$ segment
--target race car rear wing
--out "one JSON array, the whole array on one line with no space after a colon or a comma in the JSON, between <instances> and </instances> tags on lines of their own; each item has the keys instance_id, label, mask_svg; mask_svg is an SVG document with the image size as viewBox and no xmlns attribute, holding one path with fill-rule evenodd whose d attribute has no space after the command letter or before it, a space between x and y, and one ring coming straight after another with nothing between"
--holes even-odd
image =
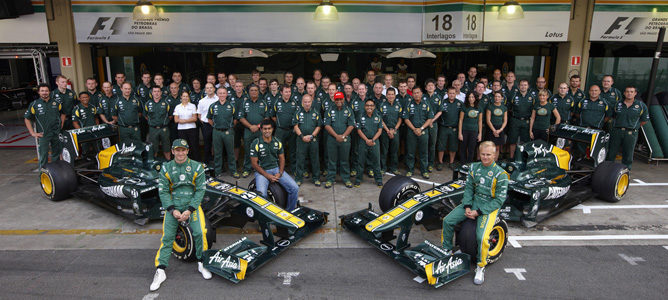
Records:
<instances>
[{"instance_id":1,"label":"race car rear wing","mask_svg":"<svg viewBox=\"0 0 668 300\"><path fill-rule=\"evenodd\" d=\"M105 124L100 125L97 125L64 131L60 133L59 138L63 145L62 158L69 163L71 163L78 158L88 155L94 156L100 151L118 143L118 130L116 126Z\"/></svg>"},{"instance_id":2,"label":"race car rear wing","mask_svg":"<svg viewBox=\"0 0 668 300\"><path fill-rule=\"evenodd\" d=\"M556 146L563 149L565 146L567 140L581 145L588 148L588 158L592 158L593 164L594 167L603 162L607 155L607 151L609 140L609 134L602 130L582 127L573 125L560 124L556 126L556 130L550 133L551 136L557 137Z\"/></svg>"}]
</instances>

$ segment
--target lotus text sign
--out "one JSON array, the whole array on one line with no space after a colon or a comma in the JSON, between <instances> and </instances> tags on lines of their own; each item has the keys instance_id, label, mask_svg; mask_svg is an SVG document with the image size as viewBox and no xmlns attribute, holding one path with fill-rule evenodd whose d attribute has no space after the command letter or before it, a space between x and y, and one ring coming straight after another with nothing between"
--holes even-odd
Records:
<instances>
[{"instance_id":1,"label":"lotus text sign","mask_svg":"<svg viewBox=\"0 0 668 300\"><path fill-rule=\"evenodd\" d=\"M523 1L519 1L524 11L524 18L509 20L502 20L498 18L500 8L505 1L501 0L488 0L485 7L484 36L484 42L534 42L538 41L553 42L567 42L570 17L571 1L567 0L539 1L532 1L527 3Z\"/></svg>"}]
</instances>

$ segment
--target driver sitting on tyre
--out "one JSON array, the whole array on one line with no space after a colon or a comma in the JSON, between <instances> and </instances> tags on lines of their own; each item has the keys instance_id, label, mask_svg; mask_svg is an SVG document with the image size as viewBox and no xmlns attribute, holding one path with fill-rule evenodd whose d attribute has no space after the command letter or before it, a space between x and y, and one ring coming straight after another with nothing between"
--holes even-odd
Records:
<instances>
[{"instance_id":1,"label":"driver sitting on tyre","mask_svg":"<svg viewBox=\"0 0 668 300\"><path fill-rule=\"evenodd\" d=\"M472 163L467 176L464 195L461 204L454 208L443 220L442 245L446 250L451 251L453 247L453 241L454 227L467 218L476 220L476 237L478 246L477 265L474 283L478 285L484 283L484 269L487 264L488 251L490 246L489 237L496 220L499 209L506 199L509 179L508 173L495 162L497 154L495 144L486 140L479 145L480 162Z\"/></svg>"}]
</instances>

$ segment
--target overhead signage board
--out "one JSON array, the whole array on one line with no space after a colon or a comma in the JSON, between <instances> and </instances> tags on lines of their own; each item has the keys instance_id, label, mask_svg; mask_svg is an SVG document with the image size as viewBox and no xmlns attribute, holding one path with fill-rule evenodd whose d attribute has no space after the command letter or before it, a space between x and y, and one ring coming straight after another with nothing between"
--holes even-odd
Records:
<instances>
[{"instance_id":1,"label":"overhead signage board","mask_svg":"<svg viewBox=\"0 0 668 300\"><path fill-rule=\"evenodd\" d=\"M653 1L649 0L637 1L620 1L606 0L596 2L594 9L592 25L590 35L590 41L636 42L655 42L658 38L658 32L661 27L668 27L668 1ZM664 40L668 42L668 34Z\"/></svg>"},{"instance_id":2,"label":"overhead signage board","mask_svg":"<svg viewBox=\"0 0 668 300\"><path fill-rule=\"evenodd\" d=\"M490 1L486 1L485 11L484 32L484 42L567 42L570 19L571 0L535 1L520 1L524 14L523 18L508 20L499 19L499 10L505 1L494 0Z\"/></svg>"}]
</instances>

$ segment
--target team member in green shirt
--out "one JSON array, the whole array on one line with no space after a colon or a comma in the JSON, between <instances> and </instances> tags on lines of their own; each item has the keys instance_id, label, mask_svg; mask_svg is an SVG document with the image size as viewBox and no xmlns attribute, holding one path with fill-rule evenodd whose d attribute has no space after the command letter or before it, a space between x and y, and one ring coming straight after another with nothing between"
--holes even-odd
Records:
<instances>
[{"instance_id":1,"label":"team member in green shirt","mask_svg":"<svg viewBox=\"0 0 668 300\"><path fill-rule=\"evenodd\" d=\"M529 129L529 123L532 109L536 100L534 95L528 91L528 80L520 80L519 90L509 98L510 103L508 105L512 113L512 116L508 133L508 140L511 160L513 159L515 154L516 145L518 141L518 137L520 143L528 142L530 138Z\"/></svg>"},{"instance_id":2,"label":"team member in green shirt","mask_svg":"<svg viewBox=\"0 0 668 300\"><path fill-rule=\"evenodd\" d=\"M100 123L99 122L96 116L97 114L97 109L94 105L90 104L90 98L89 94L85 92L80 92L79 97L80 103L74 106L72 113L73 128L78 128L96 125Z\"/></svg>"},{"instance_id":3,"label":"team member in green shirt","mask_svg":"<svg viewBox=\"0 0 668 300\"><path fill-rule=\"evenodd\" d=\"M438 144L437 142L438 158L437 171L441 168L445 151L447 150L449 155L448 166L452 169L458 146L458 131L459 117L462 106L462 102L456 99L456 89L453 87L447 87L447 97L443 102L440 111L443 113L439 119Z\"/></svg>"},{"instance_id":4,"label":"team member in green shirt","mask_svg":"<svg viewBox=\"0 0 668 300\"><path fill-rule=\"evenodd\" d=\"M72 122L72 118L71 114L75 105L77 100L75 93L71 90L67 88L67 78L59 74L56 78L56 82L57 88L52 91L50 96L57 102L62 105L62 111L66 116L66 118L63 127L64 130L68 130L73 128Z\"/></svg>"},{"instance_id":5,"label":"team member in green shirt","mask_svg":"<svg viewBox=\"0 0 668 300\"><path fill-rule=\"evenodd\" d=\"M325 129L328 133L326 146L328 155L327 180L325 184L325 188L330 188L335 180L337 171L337 164L340 164L340 175L346 187L351 188L354 186L350 180L350 170L349 159L351 143L350 135L355 125L354 116L352 109L344 104L344 95L340 92L335 92L333 97L335 106L326 111L326 116L324 120ZM330 83L329 91L336 91L336 86Z\"/></svg>"},{"instance_id":6,"label":"team member in green shirt","mask_svg":"<svg viewBox=\"0 0 668 300\"><path fill-rule=\"evenodd\" d=\"M572 96L568 92L568 85L565 83L561 83L558 88L558 93L553 95L552 96L549 101L552 103L559 113L560 119L562 124L569 124L572 115L575 102ZM552 124L554 124L556 120L554 118Z\"/></svg>"},{"instance_id":7,"label":"team member in green shirt","mask_svg":"<svg viewBox=\"0 0 668 300\"><path fill-rule=\"evenodd\" d=\"M234 178L239 178L240 174L237 172L235 155L234 154L234 126L237 122L237 116L235 103L231 100L228 100L227 90L223 85L217 89L216 94L218 97L218 101L210 104L207 115L208 123L213 127L212 138L212 143L214 154L215 175L219 176L223 171L223 152L225 152L229 171Z\"/></svg>"},{"instance_id":8,"label":"team member in green shirt","mask_svg":"<svg viewBox=\"0 0 668 300\"><path fill-rule=\"evenodd\" d=\"M292 93L291 89L288 85L284 85L279 88L282 98L275 103L274 106L269 109L269 115L275 123L276 125L275 137L283 143L287 158L286 169L289 173L292 173L296 159L296 137L293 130L292 120L301 102L302 95L300 94ZM298 80L304 81L300 77Z\"/></svg>"},{"instance_id":9,"label":"team member in green shirt","mask_svg":"<svg viewBox=\"0 0 668 300\"><path fill-rule=\"evenodd\" d=\"M386 92L387 101L380 106L380 111L383 121L383 131L380 140L380 152L381 172L385 172L386 170L396 175L399 175L398 166L398 155L400 142L399 139L399 129L402 124L402 117L403 109L401 105L396 99L396 89L392 88L388 88Z\"/></svg>"},{"instance_id":10,"label":"team member in green shirt","mask_svg":"<svg viewBox=\"0 0 668 300\"><path fill-rule=\"evenodd\" d=\"M474 92L472 91L467 93L465 102L460 112L459 121L459 128L458 137L461 142L462 140L462 148L460 152L460 161L465 164L472 162L475 158L475 149L478 142L481 142L482 138L482 126L483 114L480 110L479 101Z\"/></svg>"},{"instance_id":11,"label":"team member in green shirt","mask_svg":"<svg viewBox=\"0 0 668 300\"><path fill-rule=\"evenodd\" d=\"M507 107L503 104L504 100L503 92L499 91L496 91L492 93L494 101L487 106L485 116L488 131L487 138L495 144L497 149L497 154L501 152L501 148L505 143L505 136L504 131L507 125L508 119Z\"/></svg>"},{"instance_id":12,"label":"team member in green shirt","mask_svg":"<svg viewBox=\"0 0 668 300\"><path fill-rule=\"evenodd\" d=\"M359 97L352 97L349 104L348 104L352 110L354 116L353 117L355 121L359 119L364 113L364 104L368 97L369 93L367 93L367 86L361 83L356 91ZM360 136L356 134L351 134L351 156L350 160L351 164L351 176L355 177L357 174L357 164L359 156L358 153Z\"/></svg>"},{"instance_id":13,"label":"team member in green shirt","mask_svg":"<svg viewBox=\"0 0 668 300\"><path fill-rule=\"evenodd\" d=\"M296 147L296 157L300 158L296 162L296 169L295 178L297 185L301 185L304 175L309 170L305 167L307 160L310 160L310 169L315 186L320 186L319 148L318 135L320 133L322 121L320 117L320 112L312 107L313 99L313 95L307 94L302 97L302 107L299 108L292 119L293 129L297 136ZM310 85L314 91L316 85L310 81L307 85L308 90Z\"/></svg>"},{"instance_id":14,"label":"team member in green shirt","mask_svg":"<svg viewBox=\"0 0 668 300\"><path fill-rule=\"evenodd\" d=\"M429 141L428 146L428 172L432 172L434 168L434 163L436 159L436 146L438 135L438 126L437 122L442 113L441 111L442 103L442 98L439 94L435 92L435 83L433 79L428 79L425 84L425 88L426 92L423 97L425 102L429 105L431 111L433 112L434 116L428 128Z\"/></svg>"},{"instance_id":15,"label":"team member in green shirt","mask_svg":"<svg viewBox=\"0 0 668 300\"><path fill-rule=\"evenodd\" d=\"M114 95L120 96L122 93L121 88L123 83L125 82L126 78L125 74L122 72L118 72L114 74L115 83L112 86L112 91Z\"/></svg>"},{"instance_id":16,"label":"team member in green shirt","mask_svg":"<svg viewBox=\"0 0 668 300\"><path fill-rule=\"evenodd\" d=\"M189 94L190 96L190 102L196 105L197 106L199 102L202 98L204 98L205 94L204 90L202 88L201 82L198 78L194 78L191 82L192 88Z\"/></svg>"},{"instance_id":17,"label":"team member in green shirt","mask_svg":"<svg viewBox=\"0 0 668 300\"><path fill-rule=\"evenodd\" d=\"M601 88L601 92L599 97L606 102L607 106L611 108L613 107L622 99L623 95L617 88L613 87L614 81L612 75L606 75L602 77Z\"/></svg>"},{"instance_id":18,"label":"team member in green shirt","mask_svg":"<svg viewBox=\"0 0 668 300\"><path fill-rule=\"evenodd\" d=\"M244 136L243 138L245 146L245 151L250 151L251 143L256 139L262 136L260 125L264 119L268 117L268 108L265 102L259 98L259 89L255 84L249 87L249 94L250 98L248 98L242 103L238 118L245 128L244 129ZM244 163L242 177L246 178L249 176L252 169L250 158L247 152L244 158ZM242 82L237 82L237 85Z\"/></svg>"},{"instance_id":19,"label":"team member in green shirt","mask_svg":"<svg viewBox=\"0 0 668 300\"><path fill-rule=\"evenodd\" d=\"M153 145L156 152L159 146L163 153L165 159L170 160L170 139L168 127L170 121L173 117L169 112L172 110L169 103L162 96L162 92L159 86L154 85L151 89L151 97L144 105L144 114L147 121L148 128L147 141Z\"/></svg>"},{"instance_id":20,"label":"team member in green shirt","mask_svg":"<svg viewBox=\"0 0 668 300\"><path fill-rule=\"evenodd\" d=\"M141 141L141 137L139 129L139 119L141 116L141 105L132 92L132 87L130 83L126 82L122 84L121 91L121 95L117 99L116 103L112 110L113 119L117 121L120 128L119 129L120 142L125 143L130 143L139 144Z\"/></svg>"},{"instance_id":21,"label":"team member in green shirt","mask_svg":"<svg viewBox=\"0 0 668 300\"><path fill-rule=\"evenodd\" d=\"M600 88L596 85L592 85L589 90L589 98L585 99L578 103L577 116L579 120L579 126L598 129L602 129L604 124L605 124L611 115L611 111L605 101L599 98L600 92Z\"/></svg>"},{"instance_id":22,"label":"team member in green shirt","mask_svg":"<svg viewBox=\"0 0 668 300\"><path fill-rule=\"evenodd\" d=\"M380 149L378 141L382 133L383 123L382 119L376 111L375 102L371 99L367 99L364 106L365 112L356 122L356 127L357 133L360 138L360 142L358 146L358 151L357 178L355 182L355 187L359 187L360 183L363 179L363 172L367 162L367 158L370 164L371 170L377 186L382 186L382 174L380 171Z\"/></svg>"},{"instance_id":23,"label":"team member in green shirt","mask_svg":"<svg viewBox=\"0 0 668 300\"><path fill-rule=\"evenodd\" d=\"M89 104L94 106L95 108L99 107L99 101L102 95L101 91L97 89L98 85L98 83L96 79L92 77L90 77L86 79L86 89L85 93L89 95L90 99Z\"/></svg>"},{"instance_id":24,"label":"team member in green shirt","mask_svg":"<svg viewBox=\"0 0 668 300\"><path fill-rule=\"evenodd\" d=\"M273 107L276 102L281 99L281 92L280 94L279 87L280 85L277 79L272 79L269 84L269 91L265 94L263 98L265 102L269 107Z\"/></svg>"},{"instance_id":25,"label":"team member in green shirt","mask_svg":"<svg viewBox=\"0 0 668 300\"><path fill-rule=\"evenodd\" d=\"M42 168L48 161L48 157L49 147L51 147L51 158L53 162L58 161L62 147L58 135L64 123L65 116L62 112L62 105L54 99L50 97L50 87L46 84L41 84L37 86L39 98L30 103L24 115L24 122L31 136L37 138L37 149L39 161L39 167ZM35 129L33 129L33 121L35 124Z\"/></svg>"},{"instance_id":26,"label":"team member in green shirt","mask_svg":"<svg viewBox=\"0 0 668 300\"><path fill-rule=\"evenodd\" d=\"M613 122L609 147L609 151L607 155L607 160L614 161L618 152L620 147L622 152L622 163L630 169L633 161L634 148L637 141L639 128L649 121L648 109L644 102L635 99L638 90L633 86L626 86L624 93L624 100L616 103L613 110L614 121Z\"/></svg>"},{"instance_id":27,"label":"team member in green shirt","mask_svg":"<svg viewBox=\"0 0 668 300\"><path fill-rule=\"evenodd\" d=\"M180 71L174 71L172 74L172 83L176 83L178 87L178 95L180 95L184 92L186 92L190 95L191 89L185 82L182 82L183 77Z\"/></svg>"},{"instance_id":28,"label":"team member in green shirt","mask_svg":"<svg viewBox=\"0 0 668 300\"><path fill-rule=\"evenodd\" d=\"M415 87L412 92L413 100L404 110L403 117L408 128L406 147L406 165L408 169L406 176L411 177L413 173L415 160L415 152L417 147L419 163L420 161L420 170L422 175L425 179L429 179L428 166L428 145L429 137L426 128L431 125L434 115L428 104L423 101L423 95L421 87Z\"/></svg>"},{"instance_id":29,"label":"team member in green shirt","mask_svg":"<svg viewBox=\"0 0 668 300\"><path fill-rule=\"evenodd\" d=\"M115 105L117 98L112 92L111 82L104 82L102 85L102 89L103 93L100 98L99 103L98 110L98 114L100 118L104 123L112 125L117 123L112 117L112 112L111 114L112 109Z\"/></svg>"},{"instance_id":30,"label":"team member in green shirt","mask_svg":"<svg viewBox=\"0 0 668 300\"><path fill-rule=\"evenodd\" d=\"M151 81L151 76L150 72L146 71L145 70L142 74L141 78L142 82L137 85L135 91L135 92L144 105L146 103L151 99L152 96Z\"/></svg>"},{"instance_id":31,"label":"team member in green shirt","mask_svg":"<svg viewBox=\"0 0 668 300\"><path fill-rule=\"evenodd\" d=\"M548 101L549 93L544 90L538 91L538 97L539 101L537 102L532 110L530 125L530 137L533 139L541 139L549 142L549 131L551 114L555 119L555 125L560 123L561 119L558 111L552 103Z\"/></svg>"}]
</instances>

